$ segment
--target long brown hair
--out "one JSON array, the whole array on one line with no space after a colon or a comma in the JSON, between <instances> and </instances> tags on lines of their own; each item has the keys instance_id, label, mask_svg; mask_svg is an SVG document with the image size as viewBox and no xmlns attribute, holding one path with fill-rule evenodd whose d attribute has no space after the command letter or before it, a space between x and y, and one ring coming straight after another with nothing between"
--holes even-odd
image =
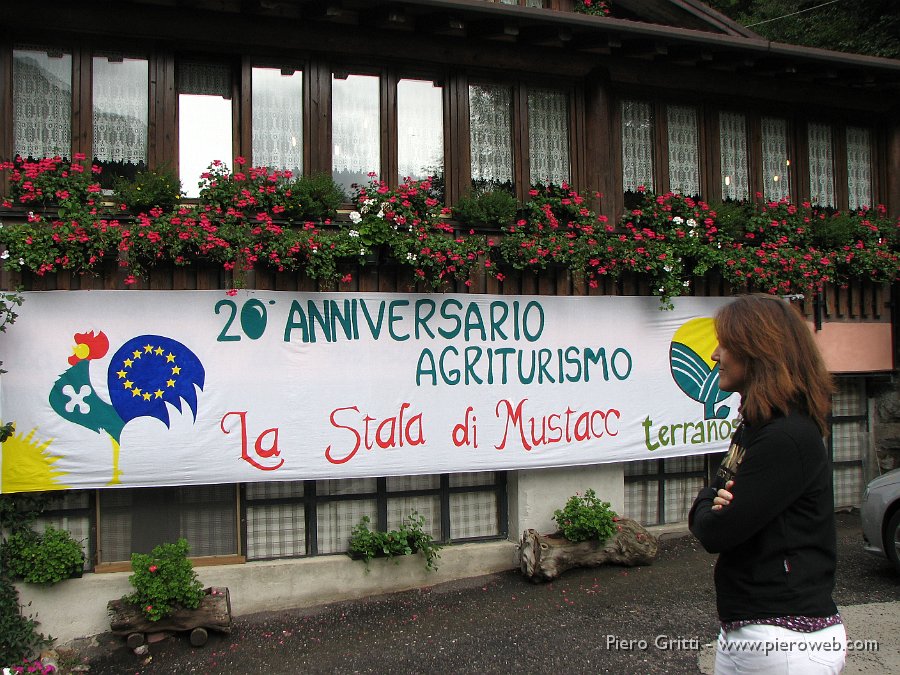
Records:
<instances>
[{"instance_id":1,"label":"long brown hair","mask_svg":"<svg viewBox=\"0 0 900 675\"><path fill-rule=\"evenodd\" d=\"M828 432L827 418L830 411L833 383L807 325L797 308L775 296L761 294L743 295L719 310L714 321L719 342L734 358L743 362L746 368L741 409L743 417L753 424L768 421L777 412L784 414L794 410L808 414L818 426L823 436Z\"/></svg>"}]
</instances>

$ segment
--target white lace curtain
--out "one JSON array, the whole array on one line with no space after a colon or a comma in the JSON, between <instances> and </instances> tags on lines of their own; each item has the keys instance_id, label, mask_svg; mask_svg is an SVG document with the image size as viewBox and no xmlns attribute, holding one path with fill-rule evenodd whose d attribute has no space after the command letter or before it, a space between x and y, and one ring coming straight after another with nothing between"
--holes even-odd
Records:
<instances>
[{"instance_id":1,"label":"white lace curtain","mask_svg":"<svg viewBox=\"0 0 900 675\"><path fill-rule=\"evenodd\" d=\"M650 103L638 101L622 101L622 140L623 184L625 192L636 192L638 187L643 186L649 190L653 190L653 121Z\"/></svg>"},{"instance_id":2,"label":"white lace curtain","mask_svg":"<svg viewBox=\"0 0 900 675\"><path fill-rule=\"evenodd\" d=\"M512 129L511 106L512 95L510 87L498 85L469 85L469 94L471 169L472 179L475 184L488 183L512 184L513 177Z\"/></svg>"},{"instance_id":3,"label":"white lace curtain","mask_svg":"<svg viewBox=\"0 0 900 675\"><path fill-rule=\"evenodd\" d=\"M872 206L872 154L869 129L860 127L847 127L847 157L849 208L854 210L867 206Z\"/></svg>"},{"instance_id":4,"label":"white lace curtain","mask_svg":"<svg viewBox=\"0 0 900 675\"><path fill-rule=\"evenodd\" d=\"M745 200L749 198L749 182L746 119L744 115L735 113L721 112L719 117L720 121L720 151L722 178L722 193L724 199Z\"/></svg>"},{"instance_id":5,"label":"white lace curtain","mask_svg":"<svg viewBox=\"0 0 900 675\"><path fill-rule=\"evenodd\" d=\"M570 158L569 154L568 98L565 92L552 90L530 89L528 93L528 108L530 179L532 184L551 184L558 185L569 181Z\"/></svg>"},{"instance_id":6,"label":"white lace curtain","mask_svg":"<svg viewBox=\"0 0 900 675\"><path fill-rule=\"evenodd\" d=\"M70 54L27 49L14 49L13 54L13 138L15 154L37 158L59 156L69 157L71 150L72 59Z\"/></svg>"},{"instance_id":7,"label":"white lace curtain","mask_svg":"<svg viewBox=\"0 0 900 675\"><path fill-rule=\"evenodd\" d=\"M271 169L289 170L299 177L303 170L303 105L302 90L303 76L302 71L283 71L273 68L252 68L252 162L254 166L265 166Z\"/></svg>"},{"instance_id":8,"label":"white lace curtain","mask_svg":"<svg viewBox=\"0 0 900 675\"><path fill-rule=\"evenodd\" d=\"M781 118L763 117L761 121L761 133L764 199L776 201L789 197L790 190L789 171L790 167L787 143L787 121Z\"/></svg>"},{"instance_id":9,"label":"white lace curtain","mask_svg":"<svg viewBox=\"0 0 900 675\"><path fill-rule=\"evenodd\" d=\"M443 140L443 89L431 81L406 79L398 81L397 92L398 137L398 178L402 180L408 177L419 180L432 176L443 176L443 157L444 153Z\"/></svg>"},{"instance_id":10,"label":"white lace curtain","mask_svg":"<svg viewBox=\"0 0 900 675\"><path fill-rule=\"evenodd\" d=\"M102 55L93 57L93 157L102 162L115 162L134 165L145 165L147 160L148 127L149 117L148 62L143 59L111 59Z\"/></svg>"},{"instance_id":11,"label":"white lace curtain","mask_svg":"<svg viewBox=\"0 0 900 675\"><path fill-rule=\"evenodd\" d=\"M667 128L670 189L687 196L700 196L699 165L698 117L696 108L688 106L668 105L667 110Z\"/></svg>"},{"instance_id":12,"label":"white lace curtain","mask_svg":"<svg viewBox=\"0 0 900 675\"><path fill-rule=\"evenodd\" d=\"M832 140L832 130L830 125L809 123L808 129L810 194L812 203L818 206L831 207L835 205L834 181L834 170Z\"/></svg>"},{"instance_id":13,"label":"white lace curtain","mask_svg":"<svg viewBox=\"0 0 900 675\"><path fill-rule=\"evenodd\" d=\"M354 194L353 184L366 185L369 171L379 173L380 157L379 77L366 75L350 75L345 78L332 77L332 164L334 180L343 186L348 195Z\"/></svg>"}]
</instances>

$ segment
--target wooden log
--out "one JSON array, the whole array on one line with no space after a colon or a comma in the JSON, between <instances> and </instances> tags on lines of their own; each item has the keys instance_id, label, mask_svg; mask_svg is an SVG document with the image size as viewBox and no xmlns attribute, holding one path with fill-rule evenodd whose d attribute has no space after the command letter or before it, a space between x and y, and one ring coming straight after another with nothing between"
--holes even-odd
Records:
<instances>
[{"instance_id":1,"label":"wooden log","mask_svg":"<svg viewBox=\"0 0 900 675\"><path fill-rule=\"evenodd\" d=\"M555 578L567 570L576 567L590 567L608 563L629 566L647 565L652 563L658 553L658 540L635 520L623 518L617 521L618 531L614 536L602 543L595 540L574 543L568 540L559 532L545 536L532 529L526 530L519 545L518 553L520 568L524 576L535 582L547 581Z\"/></svg>"},{"instance_id":2,"label":"wooden log","mask_svg":"<svg viewBox=\"0 0 900 675\"><path fill-rule=\"evenodd\" d=\"M169 616L157 621L150 621L142 612L140 607L119 599L109 601L107 608L111 629L114 634L128 636L137 633L147 633L165 631L185 631L197 628L206 628L230 634L232 621L229 592L227 587L211 587L204 590L205 593L197 609L176 608Z\"/></svg>"}]
</instances>

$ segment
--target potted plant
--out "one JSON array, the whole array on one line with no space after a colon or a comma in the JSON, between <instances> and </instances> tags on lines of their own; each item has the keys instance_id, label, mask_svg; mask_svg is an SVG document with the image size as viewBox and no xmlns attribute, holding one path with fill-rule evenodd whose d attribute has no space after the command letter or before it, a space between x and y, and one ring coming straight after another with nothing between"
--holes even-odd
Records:
<instances>
[{"instance_id":1,"label":"potted plant","mask_svg":"<svg viewBox=\"0 0 900 675\"><path fill-rule=\"evenodd\" d=\"M29 528L21 528L11 533L3 543L2 564L10 574L28 583L50 585L82 574L85 561L82 545L71 536L68 531L48 526L44 532L39 533Z\"/></svg>"},{"instance_id":2,"label":"potted plant","mask_svg":"<svg viewBox=\"0 0 900 675\"><path fill-rule=\"evenodd\" d=\"M192 564L188 557L188 542L182 538L174 543L164 543L157 546L148 554L133 553L131 557L132 575L128 578L135 591L124 597L125 601L140 608L145 617L151 621L158 621L168 616L178 607L197 609L204 594L202 585L198 580Z\"/></svg>"},{"instance_id":3,"label":"potted plant","mask_svg":"<svg viewBox=\"0 0 900 675\"><path fill-rule=\"evenodd\" d=\"M498 230L514 221L517 213L518 207L515 197L505 190L496 189L472 194L467 194L460 198L452 210L453 215L464 227L493 228Z\"/></svg>"},{"instance_id":4,"label":"potted plant","mask_svg":"<svg viewBox=\"0 0 900 675\"><path fill-rule=\"evenodd\" d=\"M352 530L348 554L355 559L362 559L365 563L368 572L370 560L377 557L391 558L419 553L424 556L426 569L431 570L437 569L436 561L440 556L439 552L442 546L435 542L431 534L424 530L425 518L414 510L406 518L397 530L381 531L369 529L371 522L369 516L363 516L359 523Z\"/></svg>"},{"instance_id":5,"label":"potted plant","mask_svg":"<svg viewBox=\"0 0 900 675\"><path fill-rule=\"evenodd\" d=\"M133 178L117 177L113 185L113 192L122 209L126 209L133 214L146 213L155 207L165 211L173 211L184 195L181 185L174 172L169 168L162 168L157 170L146 170L138 172Z\"/></svg>"}]
</instances>

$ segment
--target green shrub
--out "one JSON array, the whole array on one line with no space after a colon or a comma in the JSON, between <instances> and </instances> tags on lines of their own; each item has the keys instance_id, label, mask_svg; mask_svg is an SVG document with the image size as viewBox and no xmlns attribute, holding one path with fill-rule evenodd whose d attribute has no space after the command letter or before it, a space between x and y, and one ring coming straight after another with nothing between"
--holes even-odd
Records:
<instances>
[{"instance_id":1,"label":"green shrub","mask_svg":"<svg viewBox=\"0 0 900 675\"><path fill-rule=\"evenodd\" d=\"M51 643L54 639L45 637L37 631L38 622L31 616L26 617L23 613L24 608L19 602L19 596L12 579L5 571L0 571L0 665L9 664L19 664L31 656L42 647Z\"/></svg>"},{"instance_id":2,"label":"green shrub","mask_svg":"<svg viewBox=\"0 0 900 675\"><path fill-rule=\"evenodd\" d=\"M73 539L68 531L49 526L42 534L26 528L12 532L3 544L2 560L5 568L13 576L34 584L53 584L71 577L83 569L85 559L81 544Z\"/></svg>"},{"instance_id":3,"label":"green shrub","mask_svg":"<svg viewBox=\"0 0 900 675\"><path fill-rule=\"evenodd\" d=\"M292 194L296 196L300 204L300 213L296 216L301 220L321 222L335 217L337 210L345 199L342 187L335 182L329 173L317 173L309 175L300 176L292 181L289 186Z\"/></svg>"},{"instance_id":4,"label":"green shrub","mask_svg":"<svg viewBox=\"0 0 900 675\"><path fill-rule=\"evenodd\" d=\"M118 199L127 206L133 214L147 213L156 206L164 211L172 211L183 195L180 182L171 169L161 169L159 170L148 170L137 173L133 179L119 178L114 183L114 191Z\"/></svg>"},{"instance_id":5,"label":"green shrub","mask_svg":"<svg viewBox=\"0 0 900 675\"><path fill-rule=\"evenodd\" d=\"M188 558L188 542L183 538L174 543L164 543L157 546L148 554L132 553L131 560L133 573L128 579L136 591L122 598L127 602L139 606L143 614L151 621L157 621L166 617L179 606L189 609L197 609L204 594L202 585L197 578L191 562Z\"/></svg>"},{"instance_id":6,"label":"green shrub","mask_svg":"<svg viewBox=\"0 0 900 675\"><path fill-rule=\"evenodd\" d=\"M515 197L506 191L497 190L484 192L477 194L470 194L463 196L452 210L453 216L465 226L498 228L511 223L515 220L518 207Z\"/></svg>"},{"instance_id":7,"label":"green shrub","mask_svg":"<svg viewBox=\"0 0 900 675\"><path fill-rule=\"evenodd\" d=\"M553 517L564 536L572 542L578 542L594 539L603 542L614 534L617 528L615 522L618 518L617 514L610 509L610 503L601 501L592 489L587 489L582 497L579 493L570 497L563 509L556 509Z\"/></svg>"}]
</instances>

